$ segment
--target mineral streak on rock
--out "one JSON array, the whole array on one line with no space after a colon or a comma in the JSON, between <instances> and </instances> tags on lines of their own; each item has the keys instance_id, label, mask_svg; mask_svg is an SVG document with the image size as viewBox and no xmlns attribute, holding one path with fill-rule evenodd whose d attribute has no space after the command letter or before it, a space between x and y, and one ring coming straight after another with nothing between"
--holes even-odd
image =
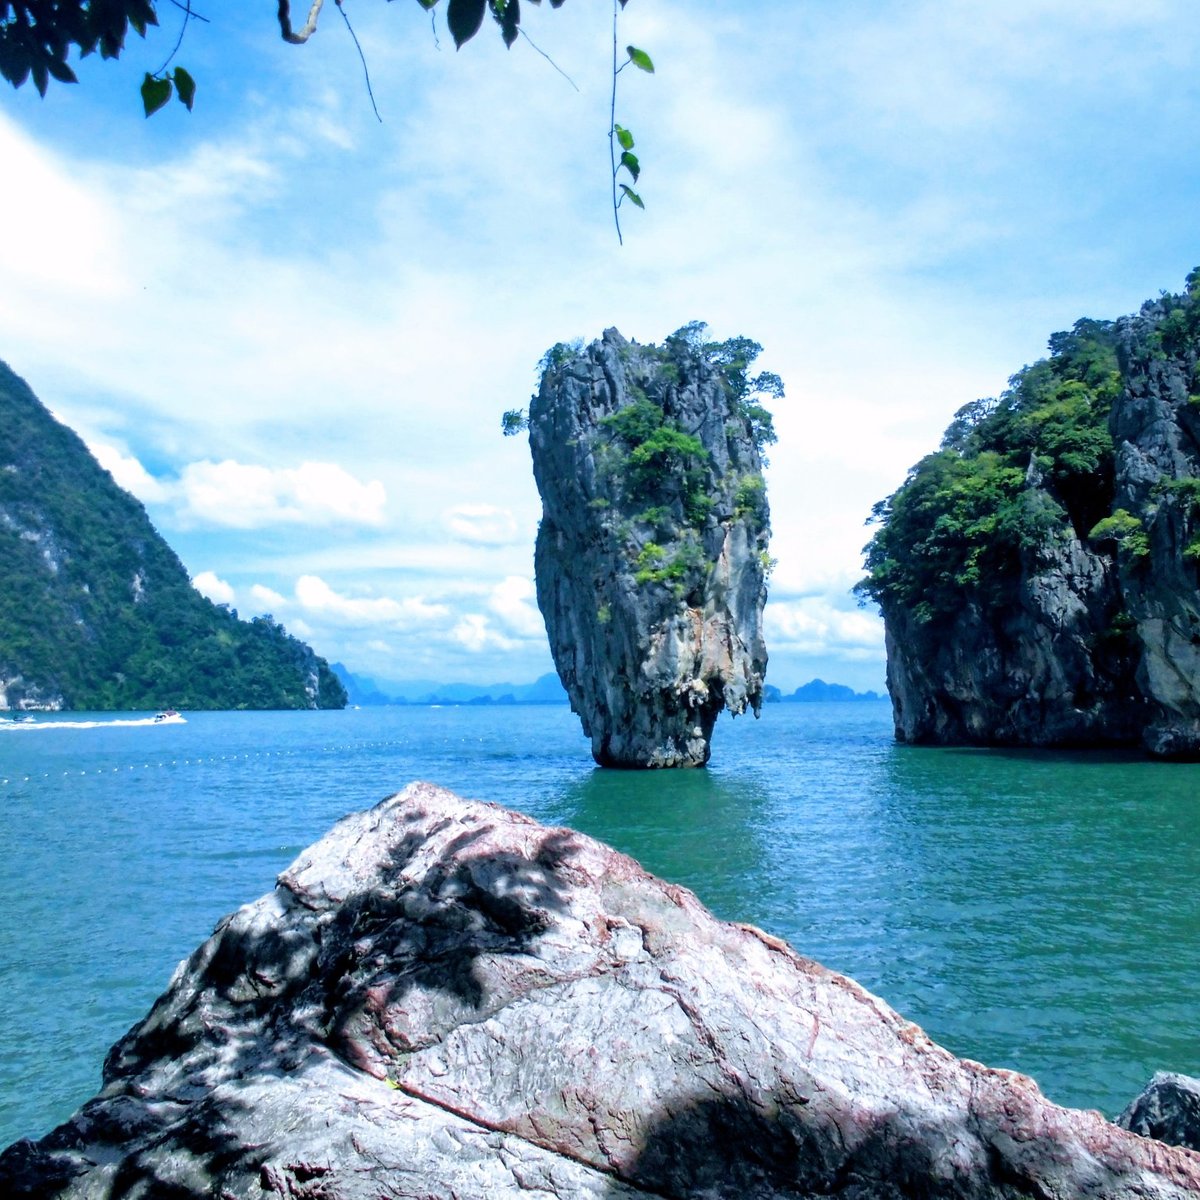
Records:
<instances>
[{"instance_id":1,"label":"mineral streak on rock","mask_svg":"<svg viewBox=\"0 0 1200 1200\"><path fill-rule=\"evenodd\" d=\"M536 549L537 594L557 669L599 764L624 767L700 766L708 762L713 724L723 707L733 714L760 710L767 655L762 630L768 560L769 517L762 471L762 443L773 439L769 415L754 402L755 381L745 371L759 347L743 339L705 346L692 326L656 348L627 341L613 328L586 348L557 347L548 354L539 392L529 413L531 452L543 509Z\"/></svg>"},{"instance_id":2,"label":"mineral streak on rock","mask_svg":"<svg viewBox=\"0 0 1200 1200\"><path fill-rule=\"evenodd\" d=\"M858 1200L1016 1200L1020 1197L1177 1200L1200 1193L1200 1156L1120 1130L1096 1113L1056 1108L1027 1077L953 1057L873 995L754 928L716 921L688 891L651 877L634 862L586 837L419 783L367 812L347 817L281 875L275 891L231 914L176 972L165 994L107 1056L101 1092L45 1139L19 1142L0 1155L0 1196L277 1200L608 1198L795 1200L819 1195Z\"/></svg>"},{"instance_id":3,"label":"mineral streak on rock","mask_svg":"<svg viewBox=\"0 0 1200 1200\"><path fill-rule=\"evenodd\" d=\"M914 742L1028 745L1140 745L1158 756L1200 757L1200 294L1194 272L1186 294L1163 296L1117 322L1084 321L1051 339L1053 357L1022 371L1001 399L962 409L939 452L918 463L904 487L877 508L885 527L868 548L869 575L860 588L879 601L885 619L889 684L898 738Z\"/></svg>"}]
</instances>

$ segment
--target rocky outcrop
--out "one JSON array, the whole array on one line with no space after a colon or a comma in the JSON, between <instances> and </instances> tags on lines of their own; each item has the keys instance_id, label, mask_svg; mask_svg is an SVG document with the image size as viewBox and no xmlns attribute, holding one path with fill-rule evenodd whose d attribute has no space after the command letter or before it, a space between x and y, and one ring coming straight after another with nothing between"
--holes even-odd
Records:
<instances>
[{"instance_id":1,"label":"rocky outcrop","mask_svg":"<svg viewBox=\"0 0 1200 1200\"><path fill-rule=\"evenodd\" d=\"M379 1197L505 1200L535 1196L784 1199L826 1195L850 1199L1076 1197L1181 1200L1200 1191L1200 1156L1120 1130L1097 1114L1056 1108L1027 1077L955 1058L865 990L758 930L715 920L688 891L653 878L631 860L581 835L419 784L365 813L347 817L283 873L274 892L230 915L178 971L148 1017L111 1050L101 1091L68 1122L38 1142L20 1141L0 1156L0 1195L17 1196L367 1200Z\"/></svg>"},{"instance_id":2,"label":"rocky outcrop","mask_svg":"<svg viewBox=\"0 0 1200 1200\"><path fill-rule=\"evenodd\" d=\"M720 710L759 712L767 655L762 632L769 529L760 447L772 437L769 414L755 403L755 381L745 373L757 345L734 339L750 356L727 352L731 343L709 344L676 334L664 347L638 346L611 329L586 348L557 347L550 354L529 417L531 452L544 510L536 546L537 593L556 667L600 764L627 767L697 766L708 762L713 725Z\"/></svg>"},{"instance_id":3,"label":"rocky outcrop","mask_svg":"<svg viewBox=\"0 0 1200 1200\"><path fill-rule=\"evenodd\" d=\"M870 575L861 588L879 601L885 618L889 683L898 738L914 742L1032 745L1141 745L1158 756L1200 756L1200 298L1192 278L1187 293L1150 302L1137 315L1112 323L1086 321L1050 341L1055 356L1017 375L1011 392L951 427L942 451L918 464L906 485L880 507L889 526L867 547Z\"/></svg>"},{"instance_id":4,"label":"rocky outcrop","mask_svg":"<svg viewBox=\"0 0 1200 1200\"><path fill-rule=\"evenodd\" d=\"M1200 1080L1175 1073L1159 1072L1117 1119L1117 1125L1146 1137L1153 1138L1172 1145L1182 1146L1200 1152Z\"/></svg>"},{"instance_id":5,"label":"rocky outcrop","mask_svg":"<svg viewBox=\"0 0 1200 1200\"><path fill-rule=\"evenodd\" d=\"M1145 704L1134 683L1135 664L1127 636L1113 636L1114 620L1122 610L1118 568L1112 559L1091 549L1065 527L1061 539L1023 554L1023 569L1009 587L984 599L970 598L948 622L922 623L908 608L884 606L887 679L898 739L917 743L1051 746L1136 744L1145 721Z\"/></svg>"}]
</instances>

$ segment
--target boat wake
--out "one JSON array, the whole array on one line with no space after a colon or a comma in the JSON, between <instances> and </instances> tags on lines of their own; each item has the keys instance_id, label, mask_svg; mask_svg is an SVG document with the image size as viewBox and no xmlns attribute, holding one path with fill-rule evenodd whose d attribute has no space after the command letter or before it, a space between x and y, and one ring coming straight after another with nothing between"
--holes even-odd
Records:
<instances>
[{"instance_id":1,"label":"boat wake","mask_svg":"<svg viewBox=\"0 0 1200 1200\"><path fill-rule=\"evenodd\" d=\"M102 720L68 721L55 720L47 721L20 719L0 722L0 730L17 731L29 731L59 729L81 729L119 727L133 727L186 724L185 718L178 714L168 715L160 714L154 717Z\"/></svg>"}]
</instances>

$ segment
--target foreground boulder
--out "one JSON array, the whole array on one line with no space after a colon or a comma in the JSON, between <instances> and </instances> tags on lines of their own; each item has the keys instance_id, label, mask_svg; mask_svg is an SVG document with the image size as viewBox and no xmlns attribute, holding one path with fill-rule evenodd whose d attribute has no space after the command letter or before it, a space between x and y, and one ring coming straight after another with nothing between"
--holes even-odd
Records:
<instances>
[{"instance_id":1,"label":"foreground boulder","mask_svg":"<svg viewBox=\"0 0 1200 1200\"><path fill-rule=\"evenodd\" d=\"M881 604L887 635L888 679L899 739L915 742L1033 745L1137 745L1165 757L1200 757L1200 275L1194 271L1183 294L1162 296L1116 322L1084 320L1050 339L1051 356L1019 372L999 400L977 401L961 409L938 451L921 460L898 491L875 507L880 527L867 549L868 574L860 589Z\"/></svg>"},{"instance_id":2,"label":"foreground boulder","mask_svg":"<svg viewBox=\"0 0 1200 1200\"><path fill-rule=\"evenodd\" d=\"M1159 1072L1117 1119L1117 1124L1136 1133L1168 1143L1200 1151L1200 1079L1175 1073Z\"/></svg>"},{"instance_id":3,"label":"foreground boulder","mask_svg":"<svg viewBox=\"0 0 1200 1200\"><path fill-rule=\"evenodd\" d=\"M283 873L274 892L228 916L176 974L148 1017L110 1051L101 1093L40 1142L20 1141L0 1156L0 1194L9 1197L319 1197L325 1200L556 1197L789 1198L829 1195L857 1198L1184 1197L1200 1193L1200 1156L1122 1131L1095 1113L1056 1108L1028 1078L955 1058L865 990L754 928L718 922L685 890L651 877L632 860L580 835L417 783L368 812L348 817Z\"/></svg>"},{"instance_id":4,"label":"foreground boulder","mask_svg":"<svg viewBox=\"0 0 1200 1200\"><path fill-rule=\"evenodd\" d=\"M768 560L769 521L761 450L774 437L769 414L757 402L762 394L782 396L782 384L774 374L747 375L760 346L743 338L706 344L699 324L669 337L663 347L637 345L611 329L586 348L557 347L550 352L528 416L533 467L543 506L535 557L538 599L558 672L600 764L624 767L700 766L708 761L713 724L721 710L759 713L767 655L762 629Z\"/></svg>"}]
</instances>

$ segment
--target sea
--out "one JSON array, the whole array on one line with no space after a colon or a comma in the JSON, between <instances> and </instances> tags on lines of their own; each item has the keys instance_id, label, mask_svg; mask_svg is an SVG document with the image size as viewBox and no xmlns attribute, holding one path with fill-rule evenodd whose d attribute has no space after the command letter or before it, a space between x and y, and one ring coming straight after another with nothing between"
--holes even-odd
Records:
<instances>
[{"instance_id":1,"label":"sea","mask_svg":"<svg viewBox=\"0 0 1200 1200\"><path fill-rule=\"evenodd\" d=\"M1053 1101L1116 1115L1158 1069L1200 1074L1200 765L1147 761L1133 754L921 748L894 742L888 703L768 704L760 719L722 717L715 730L711 765L702 771L630 772L596 768L576 717L564 706L391 707L333 712L185 713L185 724L154 724L150 714L43 714L32 724L0 728L0 1145L46 1133L98 1089L106 1049L146 1013L179 962L210 933L220 916L272 889L276 875L343 815L372 805L416 779L586 832L639 859L650 871L692 889L719 917L755 924L867 987L958 1055L1031 1074Z\"/></svg>"}]
</instances>

